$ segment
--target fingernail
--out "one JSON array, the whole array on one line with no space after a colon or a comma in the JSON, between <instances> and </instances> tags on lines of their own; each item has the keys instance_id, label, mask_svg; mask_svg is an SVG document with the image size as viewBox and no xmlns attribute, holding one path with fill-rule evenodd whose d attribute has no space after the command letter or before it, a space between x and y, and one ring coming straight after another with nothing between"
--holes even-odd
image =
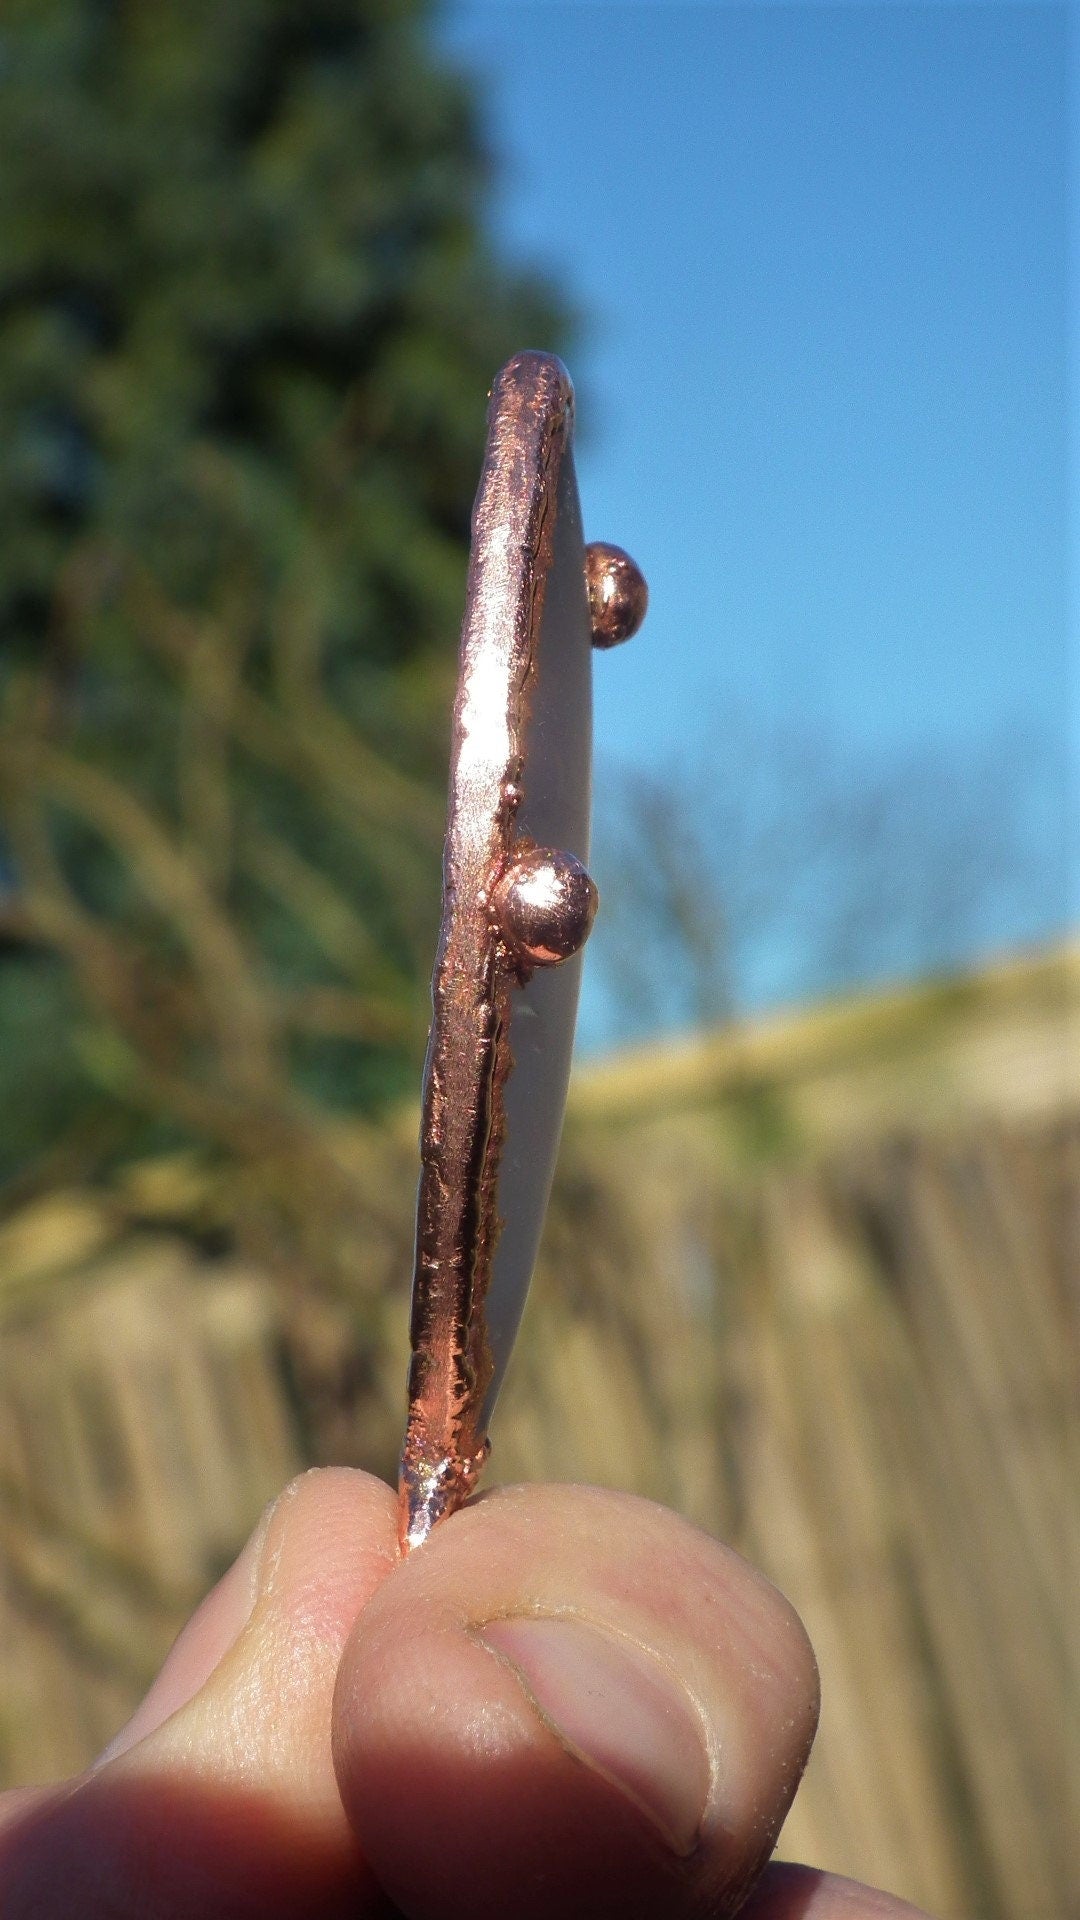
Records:
<instances>
[{"instance_id":1,"label":"fingernail","mask_svg":"<svg viewBox=\"0 0 1080 1920\"><path fill-rule=\"evenodd\" d=\"M701 1717L681 1682L660 1659L634 1641L571 1617L517 1617L492 1620L476 1630L477 1639L514 1670L530 1699L565 1746L623 1792L652 1821L673 1851L685 1855L696 1845L710 1786L710 1766Z\"/></svg>"}]
</instances>

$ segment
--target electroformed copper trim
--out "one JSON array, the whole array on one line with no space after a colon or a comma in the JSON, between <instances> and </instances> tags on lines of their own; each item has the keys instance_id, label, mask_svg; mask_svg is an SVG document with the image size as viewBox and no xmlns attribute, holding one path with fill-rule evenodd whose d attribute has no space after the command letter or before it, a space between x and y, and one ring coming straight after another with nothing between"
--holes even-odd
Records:
<instances>
[{"instance_id":1,"label":"electroformed copper trim","mask_svg":"<svg viewBox=\"0 0 1080 1920\"><path fill-rule=\"evenodd\" d=\"M516 852L515 817L521 801L529 671L538 641L552 545L559 474L573 431L573 389L563 365L553 356L525 352L504 366L491 392L486 450L475 508L452 739L449 813L444 853L443 915L432 986L433 1012L424 1082L408 1418L401 1468L401 1534L405 1551L423 1541L437 1520L467 1498L488 1450L479 1414L492 1373L483 1309L497 1233L496 1186L504 1133L503 1089L511 1063L508 1035L512 984L521 978L523 959L499 930L493 898Z\"/></svg>"}]
</instances>

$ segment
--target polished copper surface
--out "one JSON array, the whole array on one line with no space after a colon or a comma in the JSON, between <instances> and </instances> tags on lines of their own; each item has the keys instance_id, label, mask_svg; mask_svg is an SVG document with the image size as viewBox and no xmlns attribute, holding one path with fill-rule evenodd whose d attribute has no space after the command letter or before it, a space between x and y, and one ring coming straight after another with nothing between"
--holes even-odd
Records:
<instances>
[{"instance_id":1,"label":"polished copper surface","mask_svg":"<svg viewBox=\"0 0 1080 1920\"><path fill-rule=\"evenodd\" d=\"M432 984L433 1011L424 1082L407 1424L400 1474L401 1542L407 1553L469 1496L488 1451L486 1426L520 1316L557 1146L576 1004L576 954L589 933L597 903L596 889L575 850L537 842L568 831L579 855L587 855L590 719L589 642L611 646L641 620L646 596L641 575L619 548L593 548L603 560L586 564L572 463L573 391L564 367L553 356L525 352L504 367L491 391L485 456L475 508L453 727L441 929ZM511 1050L511 1012L516 1003L519 1030Z\"/></svg>"},{"instance_id":2,"label":"polished copper surface","mask_svg":"<svg viewBox=\"0 0 1080 1920\"><path fill-rule=\"evenodd\" d=\"M434 1523L466 1498L488 1449L478 1418L491 1371L482 1307L498 1228L495 1200L504 1124L502 1087L509 1069L509 999L514 974L492 912L492 893L513 850L514 822L522 791L526 685L542 614L560 467L572 429L573 393L567 372L553 356L522 353L504 367L491 392L486 453L475 508L451 752L450 804L444 854L444 912L432 986L433 1014L425 1073L408 1415L401 1471L402 1537L406 1550L424 1539Z\"/></svg>"},{"instance_id":3,"label":"polished copper surface","mask_svg":"<svg viewBox=\"0 0 1080 1920\"><path fill-rule=\"evenodd\" d=\"M515 857L497 884L493 897L494 916L511 958L526 967L557 964L578 952L588 936L598 907L598 891L582 862L569 852L534 848Z\"/></svg>"},{"instance_id":4,"label":"polished copper surface","mask_svg":"<svg viewBox=\"0 0 1080 1920\"><path fill-rule=\"evenodd\" d=\"M594 542L586 547L586 578L593 644L602 650L614 647L634 635L644 620L648 604L648 589L644 577L634 561L623 549L610 543Z\"/></svg>"}]
</instances>

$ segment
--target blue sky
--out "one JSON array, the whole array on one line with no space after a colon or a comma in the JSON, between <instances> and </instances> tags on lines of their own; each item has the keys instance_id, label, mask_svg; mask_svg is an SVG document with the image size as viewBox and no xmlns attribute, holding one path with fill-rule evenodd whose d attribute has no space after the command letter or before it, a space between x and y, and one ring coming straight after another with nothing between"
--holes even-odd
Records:
<instances>
[{"instance_id":1,"label":"blue sky","mask_svg":"<svg viewBox=\"0 0 1080 1920\"><path fill-rule=\"evenodd\" d=\"M497 161L496 228L502 250L550 270L586 323L571 366L580 402L578 464L587 533L626 544L649 576L653 607L642 635L596 665L598 780L623 763L662 767L723 753L725 716L736 711L765 728L791 728L873 768L929 751L961 768L1022 736L1040 766L1045 884L993 901L968 924L967 945L982 950L1033 937L1067 917L1059 817L1072 703L1067 644L1068 14L1060 5L682 5L679 0L463 0L443 11L442 39L483 84L488 138ZM804 985L790 931L741 984L747 1001L788 998ZM586 1039L605 1037L597 983L585 1006ZM898 950L895 971L920 962Z\"/></svg>"}]
</instances>

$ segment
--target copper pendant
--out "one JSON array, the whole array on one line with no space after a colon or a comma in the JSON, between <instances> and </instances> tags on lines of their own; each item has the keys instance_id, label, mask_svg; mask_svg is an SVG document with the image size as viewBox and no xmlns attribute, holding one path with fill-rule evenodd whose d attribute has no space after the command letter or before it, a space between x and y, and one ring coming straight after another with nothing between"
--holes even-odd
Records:
<instances>
[{"instance_id":1,"label":"copper pendant","mask_svg":"<svg viewBox=\"0 0 1080 1920\"><path fill-rule=\"evenodd\" d=\"M491 390L485 458L476 501L453 727L441 927L432 985L433 1010L424 1080L407 1426L400 1473L401 1538L407 1552L468 1497L488 1451L487 1426L521 1317L547 1205L565 1105L584 943L596 910L597 892L587 872L591 766L591 646L614 646L640 626L648 600L644 579L620 548L583 544L572 452L574 393L565 368L554 356L523 352L505 366Z\"/></svg>"}]
</instances>

